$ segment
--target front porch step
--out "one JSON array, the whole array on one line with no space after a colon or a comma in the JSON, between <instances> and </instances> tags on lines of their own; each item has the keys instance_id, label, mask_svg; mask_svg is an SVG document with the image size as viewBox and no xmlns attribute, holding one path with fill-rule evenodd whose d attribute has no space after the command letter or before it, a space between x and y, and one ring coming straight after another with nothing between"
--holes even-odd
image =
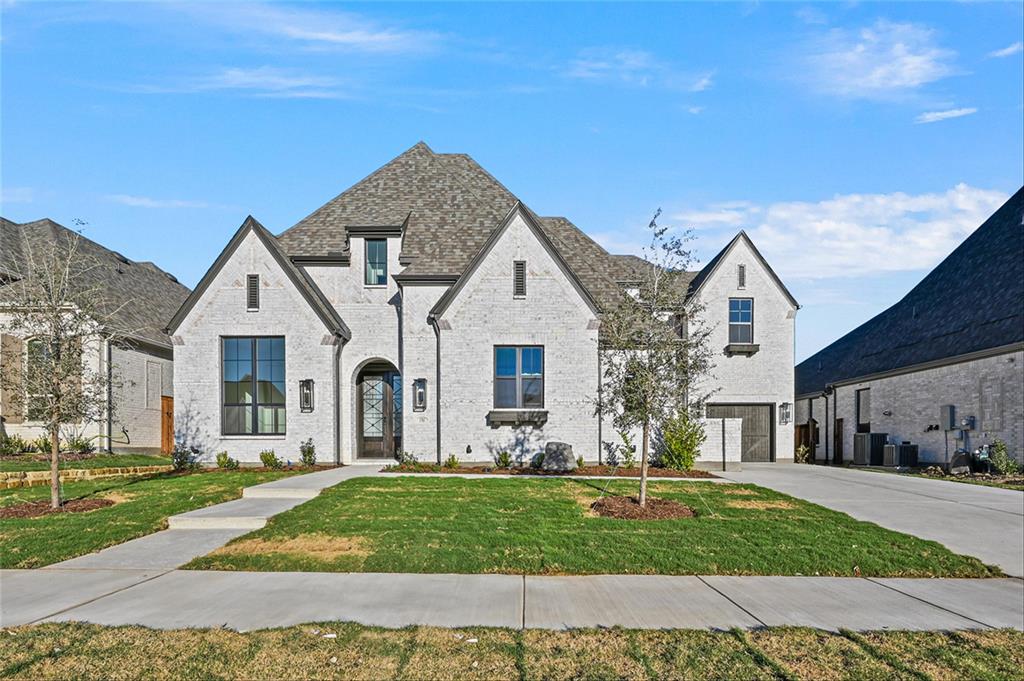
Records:
<instances>
[{"instance_id":1,"label":"front porch step","mask_svg":"<svg viewBox=\"0 0 1024 681\"><path fill-rule=\"evenodd\" d=\"M259 529L265 526L268 518L303 503L307 498L244 498L191 511L168 518L168 528L173 529L243 529L250 530Z\"/></svg>"}]
</instances>

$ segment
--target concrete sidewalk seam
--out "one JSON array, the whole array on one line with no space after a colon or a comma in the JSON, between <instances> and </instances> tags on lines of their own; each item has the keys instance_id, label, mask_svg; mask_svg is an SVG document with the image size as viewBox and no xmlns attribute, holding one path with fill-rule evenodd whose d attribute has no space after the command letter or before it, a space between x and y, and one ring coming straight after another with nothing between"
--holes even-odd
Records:
<instances>
[{"instance_id":1,"label":"concrete sidewalk seam","mask_svg":"<svg viewBox=\"0 0 1024 681\"><path fill-rule=\"evenodd\" d=\"M520 629L525 631L526 627L526 594L527 590L526 581L526 574L522 574L522 602L521 625Z\"/></svg>"},{"instance_id":2,"label":"concrete sidewalk seam","mask_svg":"<svg viewBox=\"0 0 1024 681\"><path fill-rule=\"evenodd\" d=\"M709 583L700 575L695 575L697 579L710 589L717 593L743 612L763 626L767 626L765 622L721 591Z\"/></svg>"},{"instance_id":3,"label":"concrete sidewalk seam","mask_svg":"<svg viewBox=\"0 0 1024 681\"><path fill-rule=\"evenodd\" d=\"M996 629L997 627L981 621L974 618L948 608L941 606L919 597L900 590L892 586L879 581L875 578L865 577L865 580L891 590L902 595L912 598L927 605L979 624L990 629Z\"/></svg>"},{"instance_id":4,"label":"concrete sidewalk seam","mask_svg":"<svg viewBox=\"0 0 1024 681\"><path fill-rule=\"evenodd\" d=\"M154 580L174 571L174 567L161 573L126 586L100 595L68 607L61 609L49 614L26 623L30 625L39 623L45 620L93 603L105 598L125 591L132 588Z\"/></svg>"}]
</instances>

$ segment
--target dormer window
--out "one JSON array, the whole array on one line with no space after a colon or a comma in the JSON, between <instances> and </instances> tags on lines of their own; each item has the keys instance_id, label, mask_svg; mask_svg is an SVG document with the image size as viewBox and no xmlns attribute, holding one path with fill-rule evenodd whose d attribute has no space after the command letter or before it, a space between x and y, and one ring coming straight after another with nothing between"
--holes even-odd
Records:
<instances>
[{"instance_id":1,"label":"dormer window","mask_svg":"<svg viewBox=\"0 0 1024 681\"><path fill-rule=\"evenodd\" d=\"M365 239L365 275L364 282L366 286L385 286L387 282L387 239Z\"/></svg>"},{"instance_id":2,"label":"dormer window","mask_svg":"<svg viewBox=\"0 0 1024 681\"><path fill-rule=\"evenodd\" d=\"M247 311L257 311L259 308L259 275L255 274L247 275Z\"/></svg>"},{"instance_id":3,"label":"dormer window","mask_svg":"<svg viewBox=\"0 0 1024 681\"><path fill-rule=\"evenodd\" d=\"M526 298L526 265L525 261L514 261L514 275L513 279L514 289L514 298Z\"/></svg>"}]
</instances>

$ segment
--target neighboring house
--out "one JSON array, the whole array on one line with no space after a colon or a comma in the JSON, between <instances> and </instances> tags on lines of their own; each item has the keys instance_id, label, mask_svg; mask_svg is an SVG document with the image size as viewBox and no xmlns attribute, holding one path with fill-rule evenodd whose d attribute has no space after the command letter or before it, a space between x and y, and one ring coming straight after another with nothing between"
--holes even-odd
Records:
<instances>
[{"instance_id":1,"label":"neighboring house","mask_svg":"<svg viewBox=\"0 0 1024 681\"><path fill-rule=\"evenodd\" d=\"M595 416L600 372L598 345L601 310L624 294L641 260L609 254L564 217L539 217L465 154L438 154L419 143L276 237L250 216L242 225L169 325L176 365L176 422L179 437L201 448L208 460L221 449L244 461L256 461L264 448L295 460L301 442L312 437L321 460L349 461L410 453L428 462L455 455L464 461L487 461L503 450L526 457L553 441L566 442L589 461L617 439L608 417ZM714 396L704 464L792 458L792 426L785 427L792 402L794 316L797 305L745 235L741 233L692 281L690 295L704 303L716 328L718 393Z\"/></svg>"},{"instance_id":2,"label":"neighboring house","mask_svg":"<svg viewBox=\"0 0 1024 681\"><path fill-rule=\"evenodd\" d=\"M1021 460L1024 437L1024 192L1022 188L899 302L801 363L796 369L797 423L805 442L816 441L816 459L833 463L849 462L854 458L854 433L885 433L891 441L918 443L920 460L926 463L946 463L959 447L969 450L997 439L1006 442L1011 453Z\"/></svg>"},{"instance_id":3,"label":"neighboring house","mask_svg":"<svg viewBox=\"0 0 1024 681\"><path fill-rule=\"evenodd\" d=\"M114 320L128 336L123 343L110 343L100 338L85 346L84 368L109 372L111 383L105 417L99 423L65 424L63 432L92 438L98 448L119 451L169 449L173 444L173 380L171 343L163 328L187 296L190 290L151 262L134 262L48 219L19 224L0 218L0 328L6 327L3 306L11 300L20 281L33 277L31 264L38 260L30 255L68 246L69 240L78 237L78 252L83 260L88 259L88 267L81 280L83 286L95 287L115 309ZM32 396L17 394L16 381L4 383L5 389L0 394L0 426L4 433L34 439L44 433L32 413ZM25 362L31 361L33 338L20 338L5 332L0 337L0 352L4 374L24 376Z\"/></svg>"}]
</instances>

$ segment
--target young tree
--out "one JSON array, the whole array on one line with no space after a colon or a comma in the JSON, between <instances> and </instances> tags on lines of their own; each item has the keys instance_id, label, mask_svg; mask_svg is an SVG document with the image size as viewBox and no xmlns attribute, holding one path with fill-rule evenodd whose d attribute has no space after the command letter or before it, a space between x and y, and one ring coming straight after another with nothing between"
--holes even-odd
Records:
<instances>
[{"instance_id":1,"label":"young tree","mask_svg":"<svg viewBox=\"0 0 1024 681\"><path fill-rule=\"evenodd\" d=\"M635 288L628 289L620 304L602 314L600 350L602 355L603 382L600 410L612 413L618 431L642 428L639 504L646 507L648 469L652 429L683 411L693 418L699 418L707 396L699 394L701 379L708 375L711 366L710 329L703 323L701 306L686 297L692 275L687 272L695 260L687 245L694 237L689 229L676 236L656 222L661 213L659 208L649 224L650 242L643 250L643 264L637 268Z\"/></svg>"},{"instance_id":2,"label":"young tree","mask_svg":"<svg viewBox=\"0 0 1024 681\"><path fill-rule=\"evenodd\" d=\"M83 252L80 236L72 232L56 231L47 236L23 231L20 240L20 257L15 262L11 251L1 270L8 274L0 284L0 329L18 342L18 353L6 353L0 383L11 402L5 408L22 411L30 420L41 422L50 444L51 506L60 507L59 462L61 426L94 424L106 415L108 390L111 382L107 367L100 365L99 358L103 342L119 343L128 336L116 323L118 307L105 298L101 282L109 265Z\"/></svg>"}]
</instances>

